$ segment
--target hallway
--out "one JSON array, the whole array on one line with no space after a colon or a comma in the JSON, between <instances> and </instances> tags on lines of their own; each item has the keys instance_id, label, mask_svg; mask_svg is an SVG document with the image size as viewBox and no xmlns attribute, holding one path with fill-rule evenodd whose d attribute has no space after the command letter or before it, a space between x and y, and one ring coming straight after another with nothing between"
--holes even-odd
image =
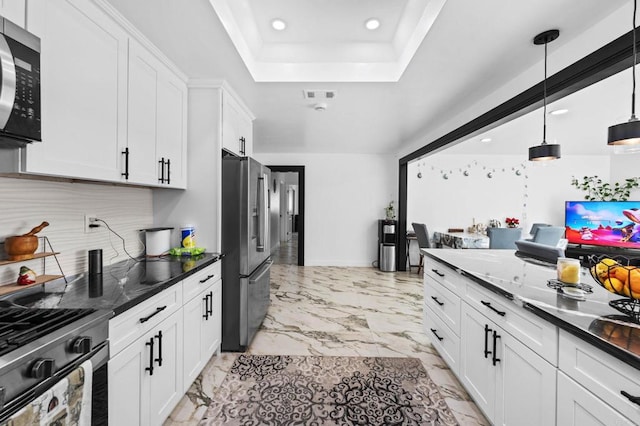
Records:
<instances>
[{"instance_id":1,"label":"hallway","mask_svg":"<svg viewBox=\"0 0 640 426\"><path fill-rule=\"evenodd\" d=\"M272 254L272 259L274 264L289 265L298 265L298 232L293 232L290 240L285 242L281 241L278 250Z\"/></svg>"}]
</instances>

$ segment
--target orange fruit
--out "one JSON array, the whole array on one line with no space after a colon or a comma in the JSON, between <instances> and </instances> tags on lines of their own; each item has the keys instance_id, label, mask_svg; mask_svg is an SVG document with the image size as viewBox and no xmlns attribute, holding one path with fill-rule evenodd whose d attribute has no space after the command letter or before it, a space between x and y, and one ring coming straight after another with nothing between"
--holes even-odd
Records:
<instances>
[{"instance_id":1,"label":"orange fruit","mask_svg":"<svg viewBox=\"0 0 640 426\"><path fill-rule=\"evenodd\" d=\"M629 277L629 271L635 269L635 267L625 266L620 266L622 265L619 266L615 266L611 268L609 272L611 277L612 276L614 277L626 284L627 281Z\"/></svg>"},{"instance_id":2,"label":"orange fruit","mask_svg":"<svg viewBox=\"0 0 640 426\"><path fill-rule=\"evenodd\" d=\"M630 270L627 284L630 289L630 295L631 297L640 299L640 269L637 268Z\"/></svg>"},{"instance_id":3,"label":"orange fruit","mask_svg":"<svg viewBox=\"0 0 640 426\"><path fill-rule=\"evenodd\" d=\"M611 278L606 279L604 285L605 283L605 288L611 292L615 293L622 294L623 290L625 287L624 283L620 280L614 277L609 277Z\"/></svg>"}]
</instances>

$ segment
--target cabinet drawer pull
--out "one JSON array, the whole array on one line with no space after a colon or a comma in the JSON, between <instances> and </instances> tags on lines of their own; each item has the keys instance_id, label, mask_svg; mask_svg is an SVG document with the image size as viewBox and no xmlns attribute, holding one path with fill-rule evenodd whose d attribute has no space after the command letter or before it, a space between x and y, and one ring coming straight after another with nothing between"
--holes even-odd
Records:
<instances>
[{"instance_id":1,"label":"cabinet drawer pull","mask_svg":"<svg viewBox=\"0 0 640 426\"><path fill-rule=\"evenodd\" d=\"M623 390L623 391L619 392L624 396L630 401L635 404L640 405L640 396L634 396L630 394Z\"/></svg>"},{"instance_id":2,"label":"cabinet drawer pull","mask_svg":"<svg viewBox=\"0 0 640 426\"><path fill-rule=\"evenodd\" d=\"M436 329L430 329L432 333L436 336L439 341L445 340L444 339L444 338L439 336Z\"/></svg>"},{"instance_id":3,"label":"cabinet drawer pull","mask_svg":"<svg viewBox=\"0 0 640 426\"><path fill-rule=\"evenodd\" d=\"M150 347L149 356L149 367L145 367L145 371L149 371L149 375L153 375L154 368L153 364L154 360L154 339L152 336L149 341L145 343L145 345Z\"/></svg>"},{"instance_id":4,"label":"cabinet drawer pull","mask_svg":"<svg viewBox=\"0 0 640 426\"><path fill-rule=\"evenodd\" d=\"M165 306L159 307L156 308L156 311L146 317L141 318L139 319L140 323L142 323L146 322L156 315L162 311L167 308L166 304Z\"/></svg>"},{"instance_id":5,"label":"cabinet drawer pull","mask_svg":"<svg viewBox=\"0 0 640 426\"><path fill-rule=\"evenodd\" d=\"M492 331L493 330L489 328L488 325L485 324L484 331L484 357L487 358L489 354L493 353L492 352L488 350L488 333Z\"/></svg>"},{"instance_id":6,"label":"cabinet drawer pull","mask_svg":"<svg viewBox=\"0 0 640 426\"><path fill-rule=\"evenodd\" d=\"M498 314L498 315L503 316L505 316L506 312L497 310L497 309L492 306L490 302L482 301L481 302L482 304Z\"/></svg>"},{"instance_id":7,"label":"cabinet drawer pull","mask_svg":"<svg viewBox=\"0 0 640 426\"><path fill-rule=\"evenodd\" d=\"M498 335L496 331L493 331L493 346L492 363L494 367L498 361L499 363L500 361L500 359L496 357L496 340L502 337Z\"/></svg>"},{"instance_id":8,"label":"cabinet drawer pull","mask_svg":"<svg viewBox=\"0 0 640 426\"><path fill-rule=\"evenodd\" d=\"M199 281L201 284L204 283L214 277L216 276L214 275L208 275L207 277Z\"/></svg>"},{"instance_id":9,"label":"cabinet drawer pull","mask_svg":"<svg viewBox=\"0 0 640 426\"><path fill-rule=\"evenodd\" d=\"M125 156L125 172L120 174L123 176L124 176L125 180L128 180L129 176L129 149L127 146L124 151L120 152Z\"/></svg>"},{"instance_id":10,"label":"cabinet drawer pull","mask_svg":"<svg viewBox=\"0 0 640 426\"><path fill-rule=\"evenodd\" d=\"M207 308L207 312L209 316L213 316L213 293L214 292L210 291L207 296L208 300L209 300L209 304Z\"/></svg>"},{"instance_id":11,"label":"cabinet drawer pull","mask_svg":"<svg viewBox=\"0 0 640 426\"><path fill-rule=\"evenodd\" d=\"M160 178L158 179L160 183L164 183L165 181L165 172L164 174L165 166L165 160L163 156L160 161L157 162L160 164L161 172Z\"/></svg>"},{"instance_id":12,"label":"cabinet drawer pull","mask_svg":"<svg viewBox=\"0 0 640 426\"><path fill-rule=\"evenodd\" d=\"M206 320L208 320L209 316L209 294L206 294L202 299L204 302L204 314L201 316Z\"/></svg>"},{"instance_id":13,"label":"cabinet drawer pull","mask_svg":"<svg viewBox=\"0 0 640 426\"><path fill-rule=\"evenodd\" d=\"M160 330L156 336L153 336L158 339L158 358L155 358L155 361L158 362L158 366L162 366L163 357L162 356L162 336L163 338L162 331L161 331Z\"/></svg>"},{"instance_id":14,"label":"cabinet drawer pull","mask_svg":"<svg viewBox=\"0 0 640 426\"><path fill-rule=\"evenodd\" d=\"M441 277L443 277L446 275L440 272L436 269L432 269L432 273L433 272L437 275Z\"/></svg>"},{"instance_id":15,"label":"cabinet drawer pull","mask_svg":"<svg viewBox=\"0 0 640 426\"><path fill-rule=\"evenodd\" d=\"M444 303L439 301L437 297L433 296L430 297L440 306L443 306L444 304Z\"/></svg>"}]
</instances>

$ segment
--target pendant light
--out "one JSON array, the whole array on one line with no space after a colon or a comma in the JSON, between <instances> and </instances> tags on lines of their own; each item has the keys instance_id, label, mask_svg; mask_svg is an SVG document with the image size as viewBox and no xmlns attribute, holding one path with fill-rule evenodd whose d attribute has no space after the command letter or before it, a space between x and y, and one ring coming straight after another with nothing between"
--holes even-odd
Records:
<instances>
[{"instance_id":1,"label":"pendant light","mask_svg":"<svg viewBox=\"0 0 640 426\"><path fill-rule=\"evenodd\" d=\"M635 115L635 92L636 86L635 67L637 54L636 49L636 20L637 0L634 0L633 17L633 29L632 33L633 37L633 56L632 73L633 87L632 94L631 115L630 119L626 122L611 126L608 129L608 145L631 145L640 144L640 122Z\"/></svg>"},{"instance_id":2,"label":"pendant light","mask_svg":"<svg viewBox=\"0 0 640 426\"><path fill-rule=\"evenodd\" d=\"M545 48L544 61L543 99L544 100L543 115L543 139L541 144L529 148L529 161L543 161L559 159L561 156L560 149L560 145L556 144L547 144L546 139L546 131L547 83L547 44L558 38L559 34L559 30L555 29L553 30L549 30L535 36L533 41L535 45L544 44Z\"/></svg>"}]
</instances>

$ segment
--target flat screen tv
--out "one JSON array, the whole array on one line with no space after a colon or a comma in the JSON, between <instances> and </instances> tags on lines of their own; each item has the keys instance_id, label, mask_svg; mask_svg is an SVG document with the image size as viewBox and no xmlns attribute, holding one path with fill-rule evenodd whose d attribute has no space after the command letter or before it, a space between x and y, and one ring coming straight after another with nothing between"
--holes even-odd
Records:
<instances>
[{"instance_id":1,"label":"flat screen tv","mask_svg":"<svg viewBox=\"0 0 640 426\"><path fill-rule=\"evenodd\" d=\"M565 224L566 230L565 237L569 243L633 249L640 249L640 201L567 201L565 207Z\"/></svg>"}]
</instances>

